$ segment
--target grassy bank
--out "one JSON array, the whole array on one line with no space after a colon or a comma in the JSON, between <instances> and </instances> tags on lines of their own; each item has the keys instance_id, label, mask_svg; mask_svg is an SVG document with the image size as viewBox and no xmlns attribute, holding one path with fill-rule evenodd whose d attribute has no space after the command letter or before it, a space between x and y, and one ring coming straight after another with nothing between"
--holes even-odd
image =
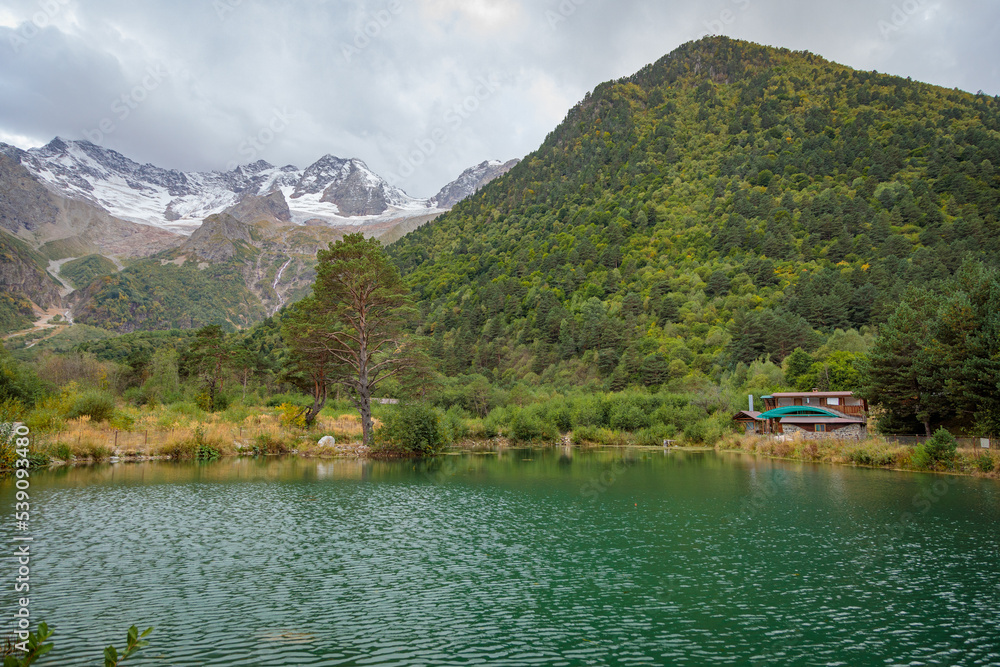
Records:
<instances>
[{"instance_id":1,"label":"grassy bank","mask_svg":"<svg viewBox=\"0 0 1000 667\"><path fill-rule=\"evenodd\" d=\"M792 439L778 440L774 438L748 435L731 435L721 439L714 448L719 451L739 451L770 458L850 465L897 470L943 472L1000 479L1000 451L958 448L954 455L945 460L929 461L920 455L918 448L889 441L877 435L860 441L828 439L818 440Z\"/></svg>"},{"instance_id":2,"label":"grassy bank","mask_svg":"<svg viewBox=\"0 0 1000 667\"><path fill-rule=\"evenodd\" d=\"M221 413L207 413L194 405L177 404L165 407L118 410L113 419L96 421L88 415L61 421L48 428L28 422L33 438L32 449L38 462L100 462L116 457L122 459L140 459L157 458L210 460L225 456L295 454L305 456L362 456L366 453L361 445L361 423L357 415L333 408L322 412L313 428L305 429L296 409L286 406L271 408L235 406ZM335 445L322 446L318 443L325 435L335 438Z\"/></svg>"},{"instance_id":3,"label":"grassy bank","mask_svg":"<svg viewBox=\"0 0 1000 667\"><path fill-rule=\"evenodd\" d=\"M673 446L743 452L764 457L901 470L946 472L1000 479L1000 452L974 449L958 449L944 457L929 458L923 450L874 436L862 441L777 439L726 432L725 413L700 414L699 429L674 427L673 422L683 422L683 414L672 414L670 400L626 394L603 397L563 397L526 406L505 406L492 409L485 418L474 416L456 406L436 412L442 443L452 450L482 450L509 446L660 447L666 439ZM377 455L363 446L361 424L356 411L348 402L330 402L310 429L304 426L301 407L280 396L270 398L271 406L247 405L236 402L220 412L207 412L191 401L138 407L112 402L106 397L80 394L58 406L54 400L43 402L25 419L33 438L32 449L35 464L159 458L178 460L209 460L229 456L285 455L368 458ZM395 405L373 405L377 425L398 409ZM333 436L336 444L320 446L323 436ZM626 421L629 428L613 428Z\"/></svg>"}]
</instances>

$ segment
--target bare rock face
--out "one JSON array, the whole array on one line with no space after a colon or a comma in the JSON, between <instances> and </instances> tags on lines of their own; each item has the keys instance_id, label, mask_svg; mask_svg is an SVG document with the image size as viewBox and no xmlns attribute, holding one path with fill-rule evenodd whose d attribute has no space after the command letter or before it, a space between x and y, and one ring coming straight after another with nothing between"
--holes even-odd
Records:
<instances>
[{"instance_id":1,"label":"bare rock face","mask_svg":"<svg viewBox=\"0 0 1000 667\"><path fill-rule=\"evenodd\" d=\"M40 265L44 260L28 248L26 244L3 232L0 232L0 290L12 295L21 295L44 309L62 305L58 284Z\"/></svg>"},{"instance_id":2,"label":"bare rock face","mask_svg":"<svg viewBox=\"0 0 1000 667\"><path fill-rule=\"evenodd\" d=\"M441 209L450 209L463 200L471 196L487 184L505 174L521 161L514 159L505 163L498 161L486 161L465 171L454 181L443 188L431 201L432 205Z\"/></svg>"},{"instance_id":3,"label":"bare rock face","mask_svg":"<svg viewBox=\"0 0 1000 667\"><path fill-rule=\"evenodd\" d=\"M362 170L352 161L346 178L332 184L324 190L321 201L336 204L342 215L354 217L359 216L371 216L380 215L388 209L389 205L385 184L381 182L373 182L368 171Z\"/></svg>"},{"instance_id":4,"label":"bare rock face","mask_svg":"<svg viewBox=\"0 0 1000 667\"><path fill-rule=\"evenodd\" d=\"M287 202L281 190L276 190L262 196L250 194L243 197L240 202L226 210L225 213L245 223L250 224L263 220L288 223L292 221L292 215Z\"/></svg>"},{"instance_id":5,"label":"bare rock face","mask_svg":"<svg viewBox=\"0 0 1000 667\"><path fill-rule=\"evenodd\" d=\"M179 244L183 237L162 229L121 220L89 202L60 195L34 177L8 150L0 150L0 228L9 231L38 248L52 242L73 250L72 254L60 254L66 257L94 253L110 256L135 257L147 256Z\"/></svg>"},{"instance_id":6,"label":"bare rock face","mask_svg":"<svg viewBox=\"0 0 1000 667\"><path fill-rule=\"evenodd\" d=\"M229 214L223 213L208 217L201 226L179 247L183 251L190 252L203 261L216 262L225 262L235 257L238 251L238 243L251 244L252 238L250 226Z\"/></svg>"},{"instance_id":7,"label":"bare rock face","mask_svg":"<svg viewBox=\"0 0 1000 667\"><path fill-rule=\"evenodd\" d=\"M41 224L55 219L58 210L54 202L54 196L43 186L21 165L20 161L4 153L0 153L0 227L15 234L37 229Z\"/></svg>"}]
</instances>

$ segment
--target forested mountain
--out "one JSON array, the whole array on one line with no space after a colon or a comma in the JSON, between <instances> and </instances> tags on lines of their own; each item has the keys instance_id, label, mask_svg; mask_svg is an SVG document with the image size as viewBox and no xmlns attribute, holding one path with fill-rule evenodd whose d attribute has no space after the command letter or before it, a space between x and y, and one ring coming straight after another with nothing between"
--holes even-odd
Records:
<instances>
[{"instance_id":1,"label":"forested mountain","mask_svg":"<svg viewBox=\"0 0 1000 667\"><path fill-rule=\"evenodd\" d=\"M603 84L576 106L539 149L506 174L438 220L400 240L389 249L418 297L432 351L449 374L482 372L500 381L529 378L620 388L637 382L652 386L695 372L718 378L728 369L766 354L778 362L799 346L812 351L833 331L885 322L908 285L945 280L969 257L996 266L1000 259L1000 103L997 98L946 89L880 73L855 71L810 53L776 49L716 36L687 44L629 78Z\"/></svg>"}]
</instances>

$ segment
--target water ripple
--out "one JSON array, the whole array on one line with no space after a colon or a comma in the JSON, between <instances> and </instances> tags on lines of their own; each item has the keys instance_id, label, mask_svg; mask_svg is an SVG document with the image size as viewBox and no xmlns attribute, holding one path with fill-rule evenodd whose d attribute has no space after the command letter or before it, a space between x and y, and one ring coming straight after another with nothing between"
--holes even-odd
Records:
<instances>
[{"instance_id":1,"label":"water ripple","mask_svg":"<svg viewBox=\"0 0 1000 667\"><path fill-rule=\"evenodd\" d=\"M33 488L41 496L32 577L33 612L55 626L57 650L45 665L98 665L101 647L121 639L130 624L156 627L141 665L387 665L527 665L874 664L894 665L999 664L1000 495L996 485L958 479L936 505L891 540L878 540L933 477L919 476L878 477L864 471L753 462L738 458L631 455L628 465L614 466L616 453L575 454L569 464L554 453L534 452L530 456L464 457L443 470L406 464L348 465L285 461L140 468L35 477ZM611 468L614 480L595 498L581 491ZM0 487L4 503L12 496L9 485ZM0 526L0 538L10 539L10 526Z\"/></svg>"}]
</instances>

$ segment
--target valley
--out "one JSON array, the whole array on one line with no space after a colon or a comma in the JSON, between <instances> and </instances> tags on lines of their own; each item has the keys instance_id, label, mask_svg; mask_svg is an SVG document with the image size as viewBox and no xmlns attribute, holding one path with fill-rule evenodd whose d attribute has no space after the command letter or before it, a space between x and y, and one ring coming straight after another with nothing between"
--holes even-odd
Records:
<instances>
[{"instance_id":1,"label":"valley","mask_svg":"<svg viewBox=\"0 0 1000 667\"><path fill-rule=\"evenodd\" d=\"M31 248L30 264L38 279L31 289L0 279L12 295L22 299L21 314L2 327L8 332L30 325L29 306L45 311L56 301L81 313L81 322L118 331L218 323L234 329L250 326L308 292L317 251L346 234L358 231L391 242L429 222L512 167L516 162L487 161L472 167L430 199L413 198L369 170L361 160L325 156L304 170L289 166L278 168L260 161L223 173L186 173L139 164L118 153L87 142L55 139L44 147L27 151L0 144L0 232ZM157 296L163 283L182 284L191 281L204 285L193 307L189 299ZM191 270L224 277L221 289L230 291L234 298L214 298L210 293L221 285L196 278ZM167 302L165 317L148 317L147 307L158 314ZM40 289L48 296L36 301ZM122 295L133 301L120 305ZM187 309L199 313L192 320Z\"/></svg>"}]
</instances>

